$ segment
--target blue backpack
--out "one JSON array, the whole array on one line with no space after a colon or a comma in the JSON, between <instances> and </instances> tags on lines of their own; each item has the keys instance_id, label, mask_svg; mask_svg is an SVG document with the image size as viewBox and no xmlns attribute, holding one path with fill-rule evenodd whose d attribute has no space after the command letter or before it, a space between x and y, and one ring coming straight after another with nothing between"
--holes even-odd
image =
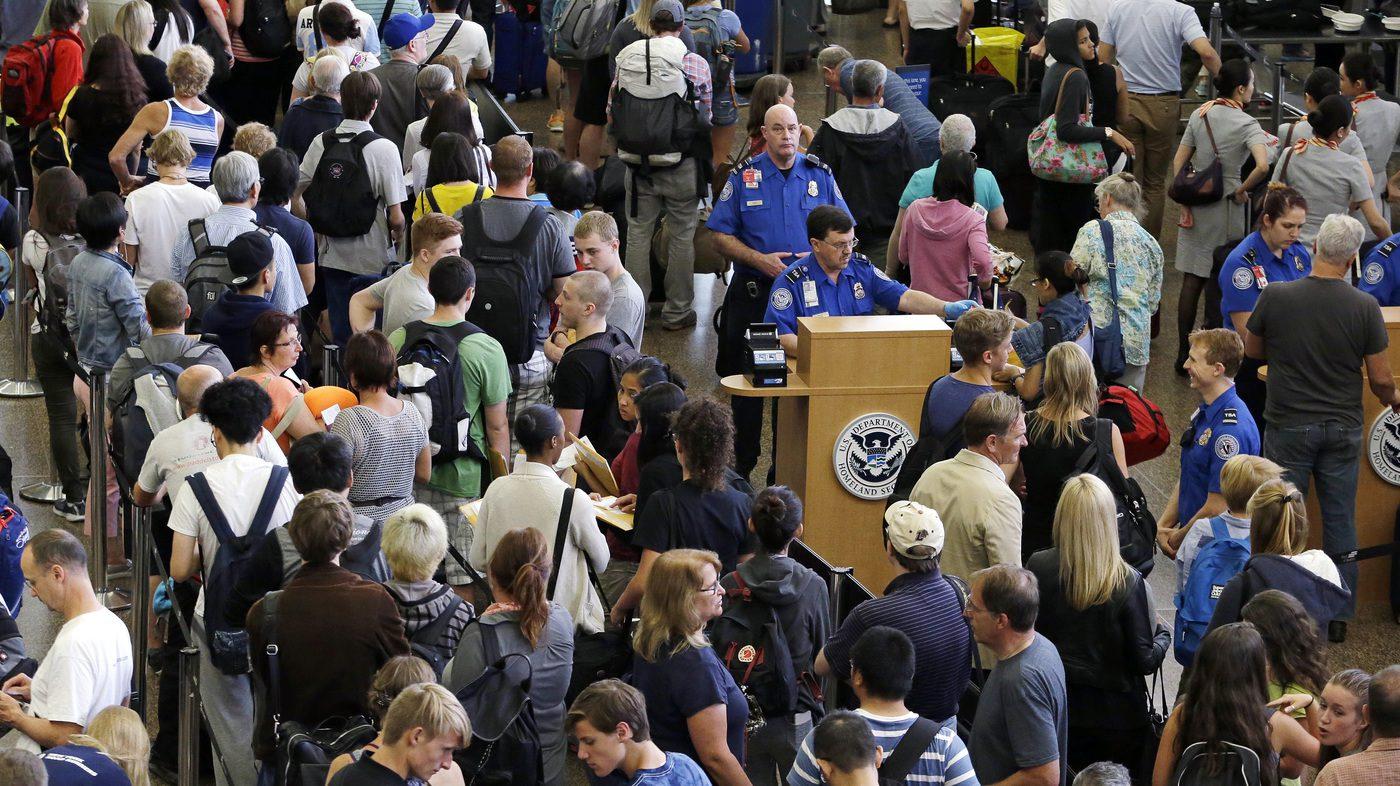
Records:
<instances>
[{"instance_id":1,"label":"blue backpack","mask_svg":"<svg viewBox=\"0 0 1400 786\"><path fill-rule=\"evenodd\" d=\"M17 618L23 599L25 584L20 565L22 553L29 539L30 533L26 517L4 493L0 491L0 596L10 617Z\"/></svg>"},{"instance_id":2,"label":"blue backpack","mask_svg":"<svg viewBox=\"0 0 1400 786\"><path fill-rule=\"evenodd\" d=\"M1228 582L1243 570L1251 555L1248 538L1230 538L1227 522L1220 516L1210 518L1211 535L1202 539L1185 585L1175 597L1174 602L1177 609L1174 634L1176 660L1184 666L1189 666L1203 637L1220 596Z\"/></svg>"}]
</instances>

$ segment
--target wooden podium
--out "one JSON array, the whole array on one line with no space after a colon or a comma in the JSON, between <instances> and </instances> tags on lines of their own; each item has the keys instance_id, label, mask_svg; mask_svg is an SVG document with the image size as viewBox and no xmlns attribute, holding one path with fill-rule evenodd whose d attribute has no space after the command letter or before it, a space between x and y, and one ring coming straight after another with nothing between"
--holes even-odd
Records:
<instances>
[{"instance_id":1,"label":"wooden podium","mask_svg":"<svg viewBox=\"0 0 1400 786\"><path fill-rule=\"evenodd\" d=\"M892 484L900 462L917 438L924 394L932 380L949 372L952 330L936 316L894 315L853 317L807 317L798 319L798 360L785 388L754 388L742 374L722 378L722 389L734 396L777 398L778 407L774 462L777 483L788 486L803 499L805 510L804 542L833 565L854 567L856 578L877 596L897 573L886 558L882 543L884 495L868 499L848 489L851 485L868 497L884 482ZM899 439L901 427L908 429L908 440Z\"/></svg>"}]
</instances>

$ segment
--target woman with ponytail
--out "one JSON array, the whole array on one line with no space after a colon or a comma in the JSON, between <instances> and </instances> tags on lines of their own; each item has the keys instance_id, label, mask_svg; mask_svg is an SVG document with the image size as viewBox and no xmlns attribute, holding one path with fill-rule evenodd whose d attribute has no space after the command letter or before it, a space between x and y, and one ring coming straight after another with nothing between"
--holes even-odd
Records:
<instances>
[{"instance_id":1,"label":"woman with ponytail","mask_svg":"<svg viewBox=\"0 0 1400 786\"><path fill-rule=\"evenodd\" d=\"M1351 592L1343 585L1337 566L1327 554L1319 549L1306 549L1308 523L1303 495L1293 484L1283 480L1270 480L1261 485L1251 498L1247 507L1251 524L1250 543L1252 555L1242 571L1228 582L1221 593L1207 631L1242 619L1242 608L1259 594L1270 589L1281 590L1299 599L1322 635L1326 635L1328 623L1345 608Z\"/></svg>"},{"instance_id":2,"label":"woman with ponytail","mask_svg":"<svg viewBox=\"0 0 1400 786\"><path fill-rule=\"evenodd\" d=\"M1184 363L1188 352L1188 338L1195 326L1200 297L1209 280L1215 248L1247 233L1247 203L1250 191L1268 178L1267 136L1257 120L1245 110L1254 93L1254 76L1250 63L1242 58L1224 62L1215 80L1218 98L1208 102L1192 114L1175 155L1172 170L1173 179L1188 164L1200 173L1218 159L1223 169L1223 199L1210 204L1181 208L1175 266L1183 275L1178 304L1178 368ZM1204 323L1209 328L1215 320L1212 298L1208 295ZM1254 166L1242 183L1239 176L1244 165L1250 159Z\"/></svg>"},{"instance_id":3,"label":"woman with ponytail","mask_svg":"<svg viewBox=\"0 0 1400 786\"><path fill-rule=\"evenodd\" d=\"M826 585L816 573L787 556L791 543L803 533L803 503L791 489L781 485L764 488L754 500L747 525L760 544L755 556L720 581L725 591L725 604L752 602L759 608L775 612L786 639L794 674L798 676L797 708L793 716L767 717L765 726L748 735L745 771L756 786L775 786L774 771L785 773L792 769L798 746L821 716L823 705L814 692L813 661L829 634L829 600Z\"/></svg>"},{"instance_id":4,"label":"woman with ponytail","mask_svg":"<svg viewBox=\"0 0 1400 786\"><path fill-rule=\"evenodd\" d=\"M1364 147L1369 167L1374 183L1372 192L1381 216L1388 222L1390 215L1388 203L1389 193L1400 187L1400 174L1387 180L1387 166L1400 132L1400 106L1393 101L1381 99L1376 92L1381 73L1367 51L1350 53L1340 64L1340 90L1342 95L1350 100L1354 119L1354 131ZM1386 237L1388 233L1378 233L1377 237Z\"/></svg>"},{"instance_id":5,"label":"woman with ponytail","mask_svg":"<svg viewBox=\"0 0 1400 786\"><path fill-rule=\"evenodd\" d=\"M725 590L720 581L720 561L712 551L685 548L668 551L656 559L649 573L641 605L640 622L633 640L633 670L630 683L645 696L652 740L665 751L683 753L701 765L716 786L753 786L744 769L746 727L750 714L748 701L704 633L708 624L722 614Z\"/></svg>"},{"instance_id":6,"label":"woman with ponytail","mask_svg":"<svg viewBox=\"0 0 1400 786\"><path fill-rule=\"evenodd\" d=\"M1372 675L1360 669L1352 668L1336 673L1327 682L1319 696L1306 692L1288 693L1273 701L1268 705L1297 717L1298 712L1305 713L1321 744L1319 771L1332 761L1366 749L1372 741L1372 733L1365 709L1368 704Z\"/></svg>"},{"instance_id":7,"label":"woman with ponytail","mask_svg":"<svg viewBox=\"0 0 1400 786\"><path fill-rule=\"evenodd\" d=\"M1274 182L1269 184L1260 208L1258 228L1246 237L1226 258L1217 279L1221 293L1221 311L1225 326L1233 329L1243 338L1248 320L1262 291L1268 284L1291 281L1307 276L1311 270L1311 253L1299 238L1308 214L1308 202L1297 190L1283 183ZM1235 380L1238 394L1246 404L1261 432L1265 425L1266 386L1258 376L1262 361L1245 356Z\"/></svg>"},{"instance_id":8,"label":"woman with ponytail","mask_svg":"<svg viewBox=\"0 0 1400 786\"><path fill-rule=\"evenodd\" d=\"M545 784L563 783L566 751L564 734L565 698L572 671L574 643L574 622L566 609L547 598L552 559L546 537L533 527L508 531L497 543L488 565L487 576L494 601L479 618L479 624L467 626L458 649L441 682L455 694L473 681L500 657L520 653L530 660L532 671L529 692L543 752Z\"/></svg>"},{"instance_id":9,"label":"woman with ponytail","mask_svg":"<svg viewBox=\"0 0 1400 786\"><path fill-rule=\"evenodd\" d=\"M1082 295L1082 288L1090 282L1087 273L1077 265L1069 255L1061 251L1047 251L1036 257L1036 277L1031 282L1032 291L1039 300L1042 310L1037 322L1029 323L1019 320L1011 338L1012 347L1024 366L1024 373L1013 381L1018 396L1027 401L1039 399L1047 352L1058 342L1071 341L1078 344L1088 352L1092 350L1092 335L1088 329L1090 320L1089 306Z\"/></svg>"},{"instance_id":10,"label":"woman with ponytail","mask_svg":"<svg viewBox=\"0 0 1400 786\"><path fill-rule=\"evenodd\" d=\"M1314 134L1306 139L1295 139L1291 148L1280 153L1271 180L1293 186L1308 203L1308 218L1301 231L1301 241L1311 247L1325 216L1335 213L1360 215L1376 237L1388 237L1389 225L1379 210L1372 188L1368 165L1340 149L1341 142L1350 131L1354 114L1351 105L1341 94L1323 98L1306 118Z\"/></svg>"}]
</instances>

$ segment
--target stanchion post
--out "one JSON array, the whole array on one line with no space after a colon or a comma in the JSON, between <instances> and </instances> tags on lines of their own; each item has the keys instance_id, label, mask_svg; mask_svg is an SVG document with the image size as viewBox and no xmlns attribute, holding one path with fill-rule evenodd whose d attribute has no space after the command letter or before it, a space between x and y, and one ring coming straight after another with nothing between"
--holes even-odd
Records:
<instances>
[{"instance_id":1,"label":"stanchion post","mask_svg":"<svg viewBox=\"0 0 1400 786\"><path fill-rule=\"evenodd\" d=\"M0 381L0 397L11 398L30 398L42 395L42 387L29 376L29 332L32 320L32 314L29 296L27 274L19 260L11 260L11 279L13 283L13 301L10 306L12 327L14 360L12 377ZM15 191L14 207L20 216L27 217L29 190L19 186Z\"/></svg>"},{"instance_id":2,"label":"stanchion post","mask_svg":"<svg viewBox=\"0 0 1400 786\"><path fill-rule=\"evenodd\" d=\"M773 53L772 74L783 74L785 56L784 47L784 17L783 0L773 0L773 9L774 27L772 33Z\"/></svg>"},{"instance_id":3,"label":"stanchion post","mask_svg":"<svg viewBox=\"0 0 1400 786\"><path fill-rule=\"evenodd\" d=\"M825 116L829 118L837 109L837 95L835 90L829 84L825 88Z\"/></svg>"},{"instance_id":4,"label":"stanchion post","mask_svg":"<svg viewBox=\"0 0 1400 786\"><path fill-rule=\"evenodd\" d=\"M89 375L90 398L89 402L90 470L90 507L88 519L91 524L92 538L88 551L90 580L100 599L108 592L107 579L107 532L108 526L106 461L107 457L106 412L106 393L108 374L106 369L94 368Z\"/></svg>"},{"instance_id":5,"label":"stanchion post","mask_svg":"<svg viewBox=\"0 0 1400 786\"><path fill-rule=\"evenodd\" d=\"M135 521L133 529L132 566L132 620L131 631L133 659L133 688L131 700L132 707L141 717L145 718L148 650L147 645L151 607L149 568L150 561L152 513L149 507L135 506Z\"/></svg>"},{"instance_id":6,"label":"stanchion post","mask_svg":"<svg viewBox=\"0 0 1400 786\"><path fill-rule=\"evenodd\" d=\"M1282 122L1284 99L1284 89L1285 75L1284 71L1285 65L1281 58L1274 60L1274 93L1271 105L1271 118L1275 132L1277 132Z\"/></svg>"},{"instance_id":7,"label":"stanchion post","mask_svg":"<svg viewBox=\"0 0 1400 786\"><path fill-rule=\"evenodd\" d=\"M339 346L334 344L324 344L322 350L322 360L323 366L322 377L326 386L341 386L337 358L339 351Z\"/></svg>"},{"instance_id":8,"label":"stanchion post","mask_svg":"<svg viewBox=\"0 0 1400 786\"><path fill-rule=\"evenodd\" d=\"M840 601L842 583L851 578L853 571L848 567L832 567L828 585L829 604L828 602L829 630L834 631L838 629L843 621L839 605ZM830 674L822 679L822 687L826 712L832 712L839 709L837 693L838 683L834 676Z\"/></svg>"},{"instance_id":9,"label":"stanchion post","mask_svg":"<svg viewBox=\"0 0 1400 786\"><path fill-rule=\"evenodd\" d=\"M197 679L199 664L198 648L187 646L181 650L179 658L179 682L180 688L178 750L178 786L199 786L200 752L200 733L201 713Z\"/></svg>"},{"instance_id":10,"label":"stanchion post","mask_svg":"<svg viewBox=\"0 0 1400 786\"><path fill-rule=\"evenodd\" d=\"M1222 52L1223 38L1223 13L1219 1L1212 4L1209 19L1209 33L1211 46L1218 54ZM1207 79L1207 98L1213 100L1216 96L1215 84L1213 79Z\"/></svg>"}]
</instances>

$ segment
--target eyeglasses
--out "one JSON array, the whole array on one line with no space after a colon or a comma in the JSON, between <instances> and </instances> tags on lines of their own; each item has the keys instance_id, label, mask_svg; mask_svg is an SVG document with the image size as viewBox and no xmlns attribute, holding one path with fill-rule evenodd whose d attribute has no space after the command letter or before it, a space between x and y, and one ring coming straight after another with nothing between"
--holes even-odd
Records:
<instances>
[{"instance_id":1,"label":"eyeglasses","mask_svg":"<svg viewBox=\"0 0 1400 786\"><path fill-rule=\"evenodd\" d=\"M271 345L275 347L302 346L302 341L299 337L295 337L285 342L279 342Z\"/></svg>"},{"instance_id":2,"label":"eyeglasses","mask_svg":"<svg viewBox=\"0 0 1400 786\"><path fill-rule=\"evenodd\" d=\"M859 243L858 239L853 239L847 243L834 244L824 240L817 239L817 241L832 248L834 250L843 254L848 254L852 252L858 247Z\"/></svg>"},{"instance_id":3,"label":"eyeglasses","mask_svg":"<svg viewBox=\"0 0 1400 786\"><path fill-rule=\"evenodd\" d=\"M721 586L718 580L709 586L701 589L698 591L702 594L716 595L721 591Z\"/></svg>"}]
</instances>

